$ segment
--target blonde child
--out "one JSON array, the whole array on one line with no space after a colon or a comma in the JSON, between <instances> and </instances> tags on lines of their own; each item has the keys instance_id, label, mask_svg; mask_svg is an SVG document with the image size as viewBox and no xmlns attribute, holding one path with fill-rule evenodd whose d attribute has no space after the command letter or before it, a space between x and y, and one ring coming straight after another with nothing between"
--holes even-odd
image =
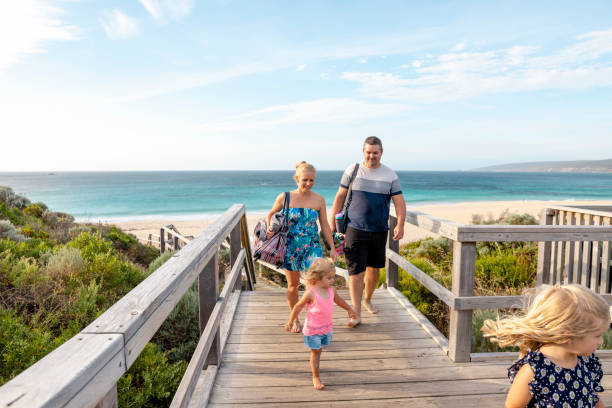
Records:
<instances>
[{"instance_id":1,"label":"blonde child","mask_svg":"<svg viewBox=\"0 0 612 408\"><path fill-rule=\"evenodd\" d=\"M497 321L485 320L482 331L501 346L519 346L522 357L508 369L508 375L512 383L505 404L505 408L522 407L604 407L597 394L604 390L600 384L603 374L599 360L593 353L603 341L602 336L610 326L610 309L607 303L602 297L579 285L574 284L561 286L546 287L535 293L524 315L510 316Z\"/></svg>"},{"instance_id":2,"label":"blonde child","mask_svg":"<svg viewBox=\"0 0 612 408\"><path fill-rule=\"evenodd\" d=\"M310 363L313 377L313 384L315 389L319 390L325 388L320 379L320 359L323 346L329 346L332 336L332 324L333 304L335 303L347 311L350 318L356 318L355 311L343 300L332 286L335 276L335 268L333 262L329 259L319 258L313 262L308 269L305 277L309 285L301 299L296 303L291 312L289 320L285 326L286 331L291 331L294 323L302 309L307 305L307 315L303 326L304 344L311 349Z\"/></svg>"}]
</instances>

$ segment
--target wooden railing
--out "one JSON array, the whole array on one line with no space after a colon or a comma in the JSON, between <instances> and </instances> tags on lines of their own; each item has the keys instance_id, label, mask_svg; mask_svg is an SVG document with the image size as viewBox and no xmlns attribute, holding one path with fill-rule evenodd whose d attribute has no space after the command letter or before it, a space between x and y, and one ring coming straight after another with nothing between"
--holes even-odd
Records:
<instances>
[{"instance_id":1,"label":"wooden railing","mask_svg":"<svg viewBox=\"0 0 612 408\"><path fill-rule=\"evenodd\" d=\"M247 287L252 290L254 282L254 268L251 260L244 205L233 206L153 273L78 334L0 388L0 407L117 407L117 381L129 368L179 301L197 278L199 289L200 338L193 356L172 403L172 407L187 407L196 387L198 378L204 368L210 367L213 375L221 359L220 334L220 321L230 295L241 287L242 270L246 271ZM219 296L219 273L218 252L221 244L229 234L231 271L225 282L222 292Z\"/></svg>"},{"instance_id":2,"label":"wooden railing","mask_svg":"<svg viewBox=\"0 0 612 408\"><path fill-rule=\"evenodd\" d=\"M568 209L545 209L545 224L533 226L517 225L463 225L415 211L408 211L405 222L453 240L452 286L450 291L398 254L400 243L391 239L393 230L398 222L393 210L389 222L389 235L387 251L386 278L388 287L397 288L399 266L450 307L450 318L449 339L445 339L430 323L427 330L433 332L432 336L453 361L466 362L471 360L472 318L472 309L522 308L523 300L522 296L474 296L474 282L476 251L476 242L525 242L534 241L539 242L537 284L555 282L574 282L577 276L583 283L582 276L597 276L597 279L587 279L592 288L607 288L603 296L612 304L612 297L609 293L610 281L609 265L610 259L610 242L612 235L609 215L591 214L592 217L600 217L603 225L591 225L587 222L582 225L565 225L548 221L563 219ZM586 273L572 275L567 263L563 263L559 273L559 264L546 257L546 253L557 254L555 259L565 259L567 253L559 250L567 242L574 242L574 249L578 247L576 243L581 243L583 255L593 248L602 248L590 252L597 254L588 258ZM390 291L399 298L404 298L395 288ZM601 272L588 274L589 270L596 270ZM580 209L573 209L574 213L581 213ZM608 254L601 257L600 253Z\"/></svg>"}]
</instances>

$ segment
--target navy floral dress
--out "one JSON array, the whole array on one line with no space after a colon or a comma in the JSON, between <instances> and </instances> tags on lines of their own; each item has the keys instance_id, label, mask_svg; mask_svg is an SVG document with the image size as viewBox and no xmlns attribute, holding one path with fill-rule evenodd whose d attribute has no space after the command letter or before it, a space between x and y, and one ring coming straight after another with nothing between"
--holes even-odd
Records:
<instances>
[{"instance_id":1,"label":"navy floral dress","mask_svg":"<svg viewBox=\"0 0 612 408\"><path fill-rule=\"evenodd\" d=\"M289 208L288 224L289 228L287 236L287 250L282 268L293 271L306 271L314 259L322 257L322 248L319 239L317 222L319 215L318 210L307 208Z\"/></svg>"},{"instance_id":2,"label":"navy floral dress","mask_svg":"<svg viewBox=\"0 0 612 408\"><path fill-rule=\"evenodd\" d=\"M567 369L556 365L539 351L529 351L525 356L514 363L508 370L508 376L512 382L520 368L525 364L529 364L534 374L534 379L529 383L530 392L533 396L527 407L565 408L576 407L594 407L599 399L596 393L605 391L600 383L603 373L599 359L593 354L589 356L578 356L578 362L575 368Z\"/></svg>"}]
</instances>

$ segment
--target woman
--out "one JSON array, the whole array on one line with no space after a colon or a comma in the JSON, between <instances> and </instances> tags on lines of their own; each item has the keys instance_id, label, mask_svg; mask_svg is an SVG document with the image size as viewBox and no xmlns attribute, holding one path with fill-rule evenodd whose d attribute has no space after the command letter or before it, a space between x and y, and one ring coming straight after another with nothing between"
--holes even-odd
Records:
<instances>
[{"instance_id":1,"label":"woman","mask_svg":"<svg viewBox=\"0 0 612 408\"><path fill-rule=\"evenodd\" d=\"M311 190L314 184L316 173L314 166L302 160L296 166L295 180L298 188L290 192L290 199L288 217L287 251L282 267L285 271L287 282L287 299L290 312L298 301L298 286L300 282L300 272L306 271L314 259L322 257L322 249L318 234L317 219L322 230L323 235L330 248L330 257L335 261L337 256L330 228L327 222L326 208L324 198ZM273 214L282 210L284 201L284 193L280 193L266 219L268 227L268 237L273 234L270 221ZM300 323L297 318L293 323L290 331L294 333L300 333Z\"/></svg>"}]
</instances>

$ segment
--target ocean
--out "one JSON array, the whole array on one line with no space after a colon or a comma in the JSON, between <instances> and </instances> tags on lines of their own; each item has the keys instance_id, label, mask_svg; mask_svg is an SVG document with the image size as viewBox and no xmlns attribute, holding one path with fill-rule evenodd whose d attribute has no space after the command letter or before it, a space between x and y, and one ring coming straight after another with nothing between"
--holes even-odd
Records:
<instances>
[{"instance_id":1,"label":"ocean","mask_svg":"<svg viewBox=\"0 0 612 408\"><path fill-rule=\"evenodd\" d=\"M50 173L0 172L0 186L10 186L18 194L24 195L34 202L43 201L53 210L71 213L79 222L116 221L171 217L181 219L210 218L222 213L233 203L244 203L249 213L267 213L278 193L295 188L292 171L157 171L153 172L62 172ZM435 171L398 171L403 193L408 205L473 201L524 200L612 200L612 174L544 173L439 172ZM329 208L338 187L342 171L318 171L313 190L323 195Z\"/></svg>"}]
</instances>

